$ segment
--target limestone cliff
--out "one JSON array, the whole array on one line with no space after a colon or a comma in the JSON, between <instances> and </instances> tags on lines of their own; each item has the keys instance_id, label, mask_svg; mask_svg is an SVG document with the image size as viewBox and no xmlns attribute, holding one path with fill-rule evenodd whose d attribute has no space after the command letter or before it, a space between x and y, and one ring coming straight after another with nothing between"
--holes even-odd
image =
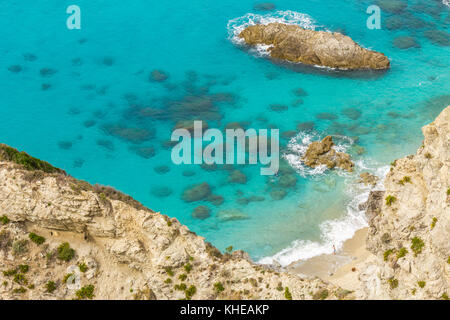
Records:
<instances>
[{"instance_id":1,"label":"limestone cliff","mask_svg":"<svg viewBox=\"0 0 450 320\"><path fill-rule=\"evenodd\" d=\"M359 276L361 283L361 290L358 294L359 298L380 299L447 299L450 294L450 171L450 105L438 117L434 122L423 127L424 141L417 153L394 162L384 182L385 192L373 192L369 198L367 213L370 226L366 248L378 257L366 266Z\"/></svg>"},{"instance_id":2,"label":"limestone cliff","mask_svg":"<svg viewBox=\"0 0 450 320\"><path fill-rule=\"evenodd\" d=\"M349 293L318 279L303 279L293 275L256 265L241 250L231 254L223 254L174 219L148 209L129 197L111 188L94 186L66 175L63 171L4 145L0 146L0 299L178 299L333 299L350 297Z\"/></svg>"}]
</instances>

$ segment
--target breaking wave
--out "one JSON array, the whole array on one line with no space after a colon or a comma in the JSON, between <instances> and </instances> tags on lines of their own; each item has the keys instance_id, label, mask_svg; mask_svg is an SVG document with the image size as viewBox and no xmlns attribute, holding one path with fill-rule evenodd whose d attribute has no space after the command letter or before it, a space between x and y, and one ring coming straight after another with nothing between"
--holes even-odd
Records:
<instances>
[{"instance_id":1,"label":"breaking wave","mask_svg":"<svg viewBox=\"0 0 450 320\"><path fill-rule=\"evenodd\" d=\"M355 182L356 178L355 174L346 174L345 191L349 200L346 209L345 215L341 218L325 221L320 225L321 241L317 242L306 240L295 240L286 248L272 256L262 258L258 262L262 264L271 264L278 263L284 267L298 260L305 260L320 255L333 253L333 245L340 251L345 241L353 237L356 231L367 226L365 211L360 209L360 205L366 202L371 190L384 190L383 181L389 169L389 166L380 166L376 163L371 163L370 160L359 160L355 162L355 173L366 171L376 176L380 179L376 186L366 186ZM300 132L297 136L291 140L288 146L289 151L285 156L290 165L294 168L303 176L320 176L325 175L326 167L312 169L307 167L299 160L306 151L307 147L310 143L319 139L320 135L315 132ZM344 152L355 142L348 137L342 136L334 137L336 144L335 149L340 152Z\"/></svg>"}]
</instances>

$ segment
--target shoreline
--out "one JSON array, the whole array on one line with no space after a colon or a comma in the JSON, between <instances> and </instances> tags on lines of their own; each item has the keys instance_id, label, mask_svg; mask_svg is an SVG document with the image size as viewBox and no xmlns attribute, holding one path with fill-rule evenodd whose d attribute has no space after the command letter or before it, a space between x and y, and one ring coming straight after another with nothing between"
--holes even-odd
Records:
<instances>
[{"instance_id":1,"label":"shoreline","mask_svg":"<svg viewBox=\"0 0 450 320\"><path fill-rule=\"evenodd\" d=\"M310 277L318 277L323 280L348 290L355 290L359 288L358 272L366 262L375 256L366 249L366 240L369 228L365 227L356 231L352 238L345 241L343 247L335 254L324 254L305 260L297 261L290 264L286 269L289 272L298 275Z\"/></svg>"}]
</instances>

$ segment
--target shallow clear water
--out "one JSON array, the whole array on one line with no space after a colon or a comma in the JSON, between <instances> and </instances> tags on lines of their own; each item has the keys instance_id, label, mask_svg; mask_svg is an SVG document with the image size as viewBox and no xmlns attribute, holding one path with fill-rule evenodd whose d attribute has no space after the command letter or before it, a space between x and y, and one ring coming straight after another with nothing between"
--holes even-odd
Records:
<instances>
[{"instance_id":1,"label":"shallow clear water","mask_svg":"<svg viewBox=\"0 0 450 320\"><path fill-rule=\"evenodd\" d=\"M255 260L283 252L276 257L282 264L332 250L332 243L338 247L359 228L365 225L364 215L356 209L369 191L355 183L359 171L367 170L382 176L387 165L394 159L415 152L422 142L420 127L431 121L450 101L450 53L447 39L430 41L430 30L442 30L448 37L449 9L439 1L407 1L409 7L398 17L409 26L390 31L385 24L393 15L382 11L382 30L366 29L366 8L373 2L350 0L274 1L277 10L308 14L311 24L321 29L343 31L363 46L385 53L391 60L392 68L386 73L364 77L326 72L303 71L273 63L235 45L229 37L228 22L249 13L278 15L274 12L259 12L253 9L254 0L224 1L96 1L78 0L82 15L82 30L66 29L66 8L72 1L35 1L26 5L21 1L0 2L0 88L0 140L52 163L78 178L111 186L131 195L149 207L178 219L221 249L230 246L248 251ZM357 165L357 173L318 172L305 169L291 155L289 164L298 171L288 174L297 178L295 187L285 188L287 195L283 200L273 200L269 193L277 186L279 177L268 178L259 175L259 167L249 166L237 167L247 175L247 184L228 183L228 171L221 167L213 171L196 166L174 166L170 159L170 149L164 146L176 121L192 115L183 113L188 96L195 97L194 105L214 103L213 112L207 114L209 126L223 129L228 122L241 121L251 128L279 128L280 132L291 131L288 135L299 134L287 149L288 139L282 140L286 156L305 142L330 134L353 138L353 147L345 137L337 141L353 155ZM186 203L180 197L186 186L207 181L215 194L224 196L225 202L218 206L205 202ZM217 216L223 209L239 209L248 219L224 221ZM393 45L395 38L406 35L415 38L419 48L401 49ZM201 221L192 217L191 212L199 204L212 208L211 217ZM164 82L149 81L150 72L156 69L164 71L170 77ZM168 120L148 115L146 107L170 111ZM237 198L262 195L266 200L246 204L238 203ZM139 155L136 150L141 147L154 147L155 155ZM276 113L268 107L272 104L287 104L288 110ZM299 106L293 90L299 88L307 92ZM297 124L313 121L314 131L298 129ZM131 128L145 129L132 137L120 129ZM170 172L156 174L154 167L168 165ZM320 119L315 116L325 112L335 116L332 120ZM172 193L165 197L155 194L162 186ZM365 148L363 155L353 152L355 145ZM187 178L182 174L186 169L196 174Z\"/></svg>"}]
</instances>

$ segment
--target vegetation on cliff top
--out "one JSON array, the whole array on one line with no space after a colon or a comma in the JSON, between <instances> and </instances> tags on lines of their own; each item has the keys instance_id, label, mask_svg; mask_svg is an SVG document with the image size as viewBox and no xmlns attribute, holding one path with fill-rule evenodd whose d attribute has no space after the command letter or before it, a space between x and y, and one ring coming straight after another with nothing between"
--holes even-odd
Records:
<instances>
[{"instance_id":1,"label":"vegetation on cliff top","mask_svg":"<svg viewBox=\"0 0 450 320\"><path fill-rule=\"evenodd\" d=\"M0 160L10 161L23 166L27 170L32 171L39 170L43 171L47 173L60 173L66 175L65 171L61 169L57 168L46 162L33 157L24 152L19 152L18 150L8 146L4 144L0 144Z\"/></svg>"}]
</instances>

